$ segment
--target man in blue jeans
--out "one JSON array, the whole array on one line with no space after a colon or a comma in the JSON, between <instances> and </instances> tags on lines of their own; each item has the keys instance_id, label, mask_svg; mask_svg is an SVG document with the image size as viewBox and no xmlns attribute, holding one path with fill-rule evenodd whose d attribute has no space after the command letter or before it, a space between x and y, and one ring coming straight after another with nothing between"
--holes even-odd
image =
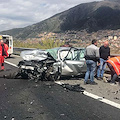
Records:
<instances>
[{"instance_id":1,"label":"man in blue jeans","mask_svg":"<svg viewBox=\"0 0 120 120\"><path fill-rule=\"evenodd\" d=\"M107 61L110 57L110 50L108 41L105 41L103 46L101 46L99 50L100 58L100 64L97 71L97 79L99 80L103 79L104 69L105 71L106 65L106 59Z\"/></svg>"},{"instance_id":2,"label":"man in blue jeans","mask_svg":"<svg viewBox=\"0 0 120 120\"><path fill-rule=\"evenodd\" d=\"M87 47L86 49L85 56L87 67L87 71L85 75L85 77L84 84L88 84L88 81L90 75L90 84L94 85L98 84L94 81L94 76L97 64L97 61L99 64L99 48L97 46L97 41L95 38L93 41L92 39L92 44Z\"/></svg>"}]
</instances>

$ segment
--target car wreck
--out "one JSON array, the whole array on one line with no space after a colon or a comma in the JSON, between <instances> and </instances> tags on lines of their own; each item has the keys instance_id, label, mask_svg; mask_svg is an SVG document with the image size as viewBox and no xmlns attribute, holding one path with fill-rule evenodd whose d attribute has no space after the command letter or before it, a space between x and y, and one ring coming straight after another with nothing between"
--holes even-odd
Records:
<instances>
[{"instance_id":1,"label":"car wreck","mask_svg":"<svg viewBox=\"0 0 120 120\"><path fill-rule=\"evenodd\" d=\"M40 80L50 80L54 81L60 79L61 76L77 76L85 73L86 71L86 65L84 56L85 50L84 48L65 47L64 47L56 47L58 48L54 48L45 50L36 49L38 50L32 50L22 51L20 55L23 59L23 60L19 62L18 66L19 68L18 75L22 77L23 78L27 78L30 80L35 80L35 82L38 82Z\"/></svg>"}]
</instances>

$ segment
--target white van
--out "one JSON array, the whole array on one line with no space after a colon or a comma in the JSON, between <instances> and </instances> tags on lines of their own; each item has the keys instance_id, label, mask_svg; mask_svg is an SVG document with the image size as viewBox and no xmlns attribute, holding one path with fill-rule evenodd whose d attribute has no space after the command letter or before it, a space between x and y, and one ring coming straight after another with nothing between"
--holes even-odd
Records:
<instances>
[{"instance_id":1,"label":"white van","mask_svg":"<svg viewBox=\"0 0 120 120\"><path fill-rule=\"evenodd\" d=\"M5 43L8 45L8 50L9 58L13 52L13 37L9 35L1 35L4 42Z\"/></svg>"}]
</instances>

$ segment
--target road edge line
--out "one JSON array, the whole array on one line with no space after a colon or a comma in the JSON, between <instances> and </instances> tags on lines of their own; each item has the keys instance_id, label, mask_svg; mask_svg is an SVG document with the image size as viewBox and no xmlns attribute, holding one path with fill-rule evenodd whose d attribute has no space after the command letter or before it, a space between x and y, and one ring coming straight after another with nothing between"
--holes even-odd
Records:
<instances>
[{"instance_id":1,"label":"road edge line","mask_svg":"<svg viewBox=\"0 0 120 120\"><path fill-rule=\"evenodd\" d=\"M4 62L6 63L18 68L18 66L14 64L7 61Z\"/></svg>"},{"instance_id":2,"label":"road edge line","mask_svg":"<svg viewBox=\"0 0 120 120\"><path fill-rule=\"evenodd\" d=\"M97 100L101 102L105 103L109 105L117 108L120 109L120 104L109 100L102 97L96 95L88 92L86 91L84 91L83 94L87 96ZM61 85L65 83L59 81L55 81L55 83Z\"/></svg>"}]
</instances>

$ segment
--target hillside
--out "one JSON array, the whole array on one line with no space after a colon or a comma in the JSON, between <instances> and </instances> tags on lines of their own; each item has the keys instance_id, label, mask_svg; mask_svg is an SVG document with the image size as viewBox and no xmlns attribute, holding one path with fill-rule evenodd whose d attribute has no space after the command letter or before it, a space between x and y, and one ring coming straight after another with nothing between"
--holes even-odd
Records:
<instances>
[{"instance_id":1,"label":"hillside","mask_svg":"<svg viewBox=\"0 0 120 120\"><path fill-rule=\"evenodd\" d=\"M84 29L88 32L94 32L100 30L106 30L108 29L113 30L120 29L120 5L119 0L104 0L106 1L96 2L86 3L78 5L68 10L61 13L55 15L50 18L38 23L28 26L24 28L18 28L6 31L0 32L0 34L9 34L11 35L15 38L24 40L28 38L35 38L39 36L37 35L43 32L55 32L59 33L60 32L64 32L69 30L73 30L77 31L84 30Z\"/></svg>"}]
</instances>

